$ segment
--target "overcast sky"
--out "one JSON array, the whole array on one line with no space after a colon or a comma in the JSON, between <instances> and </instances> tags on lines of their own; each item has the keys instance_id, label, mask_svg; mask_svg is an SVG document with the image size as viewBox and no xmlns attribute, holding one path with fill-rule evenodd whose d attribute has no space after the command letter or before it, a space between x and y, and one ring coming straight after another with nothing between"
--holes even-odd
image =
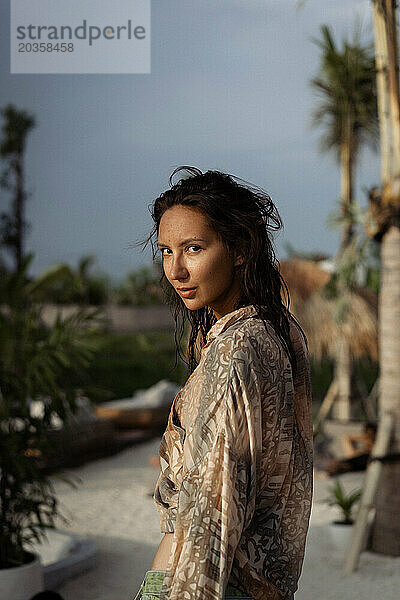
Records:
<instances>
[{"instance_id":1,"label":"overcast sky","mask_svg":"<svg viewBox=\"0 0 400 600\"><path fill-rule=\"evenodd\" d=\"M35 253L32 274L60 260L75 265L82 254L93 253L97 256L96 270L108 273L116 282L130 269L152 262L149 245L145 252L129 249L129 243L148 235L153 225L148 206L168 185L168 178L174 167L183 164L228 172L264 188L276 203L286 227L276 237L277 258L284 258L286 242L302 251L335 252L340 234L327 228L327 216L335 207L339 192L339 169L334 156L321 155L317 143L322 131L310 129L310 115L318 100L308 83L318 70L319 50L310 37L321 37L320 24L329 24L339 45L344 36L352 35L356 15L361 19L366 39L372 39L371 1L367 0L308 0L300 11L295 0L151 0L151 74L32 74L10 74L9 32L10 22L9 0L0 0L1 54L0 108L11 102L34 115L38 125L29 135L26 156L26 183L32 194L27 206L27 219L32 225L26 248ZM379 183L379 156L367 149L361 155L356 178L356 197L365 204L364 187ZM1 191L1 209L7 208L8 198Z\"/></svg>"}]
</instances>

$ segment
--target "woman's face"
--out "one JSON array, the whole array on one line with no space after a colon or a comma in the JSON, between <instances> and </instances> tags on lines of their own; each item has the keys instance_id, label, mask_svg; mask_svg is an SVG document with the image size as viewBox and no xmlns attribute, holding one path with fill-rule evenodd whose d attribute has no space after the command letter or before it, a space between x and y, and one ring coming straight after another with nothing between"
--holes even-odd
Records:
<instances>
[{"instance_id":1,"label":"woman's face","mask_svg":"<svg viewBox=\"0 0 400 600\"><path fill-rule=\"evenodd\" d=\"M240 293L239 281L234 266L242 262L240 255L233 259L215 232L209 225L206 218L200 211L190 207L175 205L167 210L161 217L158 234L158 246L163 256L163 265L165 276L178 293L189 310L197 310L206 306L212 308L217 319L233 310L235 303ZM179 287L188 288L195 288L191 293L184 296L179 293Z\"/></svg>"}]
</instances>

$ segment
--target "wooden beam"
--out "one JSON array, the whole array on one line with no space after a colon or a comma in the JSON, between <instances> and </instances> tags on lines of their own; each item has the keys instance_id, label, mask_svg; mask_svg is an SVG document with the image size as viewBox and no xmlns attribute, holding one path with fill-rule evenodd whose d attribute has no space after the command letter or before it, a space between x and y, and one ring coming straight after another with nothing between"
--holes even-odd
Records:
<instances>
[{"instance_id":1,"label":"wooden beam","mask_svg":"<svg viewBox=\"0 0 400 600\"><path fill-rule=\"evenodd\" d=\"M356 517L349 545L346 550L344 565L344 573L349 574L357 570L359 562L359 557L365 546L366 541L375 516L374 500L382 468L382 462L379 460L374 460L368 464L366 472L359 510ZM394 423L394 419L391 413L384 413L378 425L377 433L375 442L371 452L371 458L379 457L383 458L388 450Z\"/></svg>"}]
</instances>

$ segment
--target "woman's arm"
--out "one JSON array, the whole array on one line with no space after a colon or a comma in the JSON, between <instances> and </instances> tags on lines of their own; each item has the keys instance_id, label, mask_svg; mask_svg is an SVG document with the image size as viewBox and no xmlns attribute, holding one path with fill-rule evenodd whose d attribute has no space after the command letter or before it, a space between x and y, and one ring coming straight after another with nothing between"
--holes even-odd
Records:
<instances>
[{"instance_id":1,"label":"woman's arm","mask_svg":"<svg viewBox=\"0 0 400 600\"><path fill-rule=\"evenodd\" d=\"M173 533L165 533L159 545L154 558L151 570L167 570L167 564L170 556L171 548L173 537Z\"/></svg>"}]
</instances>

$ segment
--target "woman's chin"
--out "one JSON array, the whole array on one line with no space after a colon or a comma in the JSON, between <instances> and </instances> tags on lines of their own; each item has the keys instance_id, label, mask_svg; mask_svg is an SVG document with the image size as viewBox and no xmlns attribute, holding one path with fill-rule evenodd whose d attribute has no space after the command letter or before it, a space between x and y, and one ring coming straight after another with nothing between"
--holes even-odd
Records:
<instances>
[{"instance_id":1,"label":"woman's chin","mask_svg":"<svg viewBox=\"0 0 400 600\"><path fill-rule=\"evenodd\" d=\"M198 300L199 299L193 298L185 298L187 299L182 298L182 300L188 310L198 310L204 307L205 303Z\"/></svg>"}]
</instances>

